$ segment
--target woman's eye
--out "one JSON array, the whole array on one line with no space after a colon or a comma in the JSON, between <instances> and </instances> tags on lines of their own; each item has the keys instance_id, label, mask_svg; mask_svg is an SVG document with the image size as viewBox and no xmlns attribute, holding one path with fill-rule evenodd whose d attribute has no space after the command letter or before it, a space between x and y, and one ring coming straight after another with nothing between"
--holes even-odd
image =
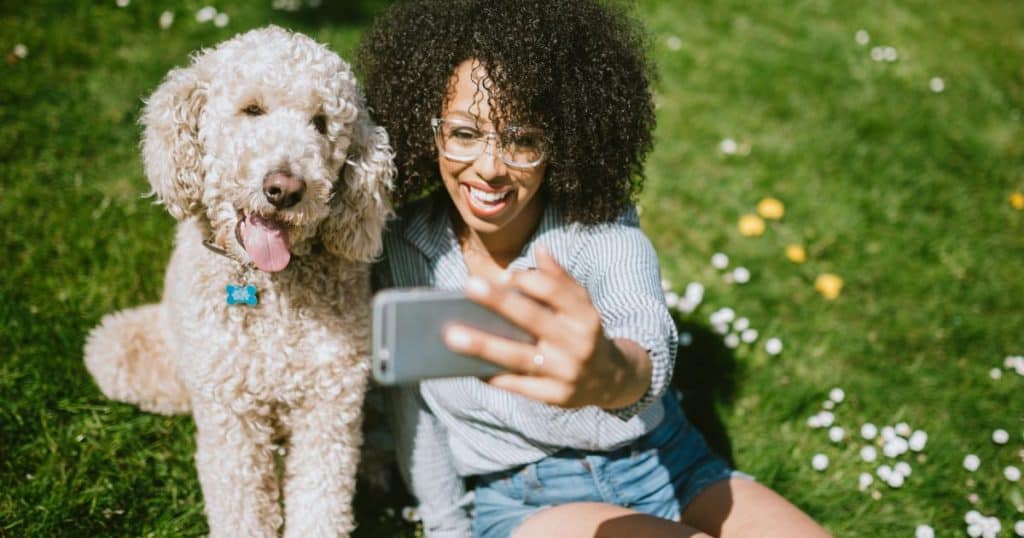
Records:
<instances>
[{"instance_id":1,"label":"woman's eye","mask_svg":"<svg viewBox=\"0 0 1024 538\"><path fill-rule=\"evenodd\" d=\"M313 117L311 121L314 126L318 132L322 135L327 135L327 127L326 118L324 114L320 114Z\"/></svg>"},{"instance_id":2,"label":"woman's eye","mask_svg":"<svg viewBox=\"0 0 1024 538\"><path fill-rule=\"evenodd\" d=\"M265 110L261 106L257 104L250 104L243 108L242 111L245 114L251 116L259 116L265 114Z\"/></svg>"},{"instance_id":3,"label":"woman's eye","mask_svg":"<svg viewBox=\"0 0 1024 538\"><path fill-rule=\"evenodd\" d=\"M479 133L475 130L464 128L460 128L452 131L451 136L458 139L463 140L469 140L474 139L479 137Z\"/></svg>"}]
</instances>

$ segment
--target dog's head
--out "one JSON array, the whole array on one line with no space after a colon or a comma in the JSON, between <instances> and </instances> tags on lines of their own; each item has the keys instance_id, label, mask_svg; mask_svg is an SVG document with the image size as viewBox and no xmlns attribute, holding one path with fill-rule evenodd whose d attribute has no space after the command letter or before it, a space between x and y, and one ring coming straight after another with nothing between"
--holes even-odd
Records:
<instances>
[{"instance_id":1,"label":"dog's head","mask_svg":"<svg viewBox=\"0 0 1024 538\"><path fill-rule=\"evenodd\" d=\"M304 255L318 238L331 253L354 260L370 261L380 253L382 228L390 213L388 194L394 174L393 156L385 131L371 122L350 67L336 54L306 36L271 26L241 34L213 48L196 53L188 67L173 69L147 101L142 115L144 168L154 192L176 219L199 218L208 228L216 245L242 260L248 257L261 271L284 270L292 254Z\"/></svg>"}]
</instances>

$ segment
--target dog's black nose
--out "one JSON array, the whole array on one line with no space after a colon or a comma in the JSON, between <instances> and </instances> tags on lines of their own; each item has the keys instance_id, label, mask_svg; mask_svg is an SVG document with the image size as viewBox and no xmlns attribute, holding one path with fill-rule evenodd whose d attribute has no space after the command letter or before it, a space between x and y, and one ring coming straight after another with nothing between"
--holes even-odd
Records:
<instances>
[{"instance_id":1,"label":"dog's black nose","mask_svg":"<svg viewBox=\"0 0 1024 538\"><path fill-rule=\"evenodd\" d=\"M305 181L285 172L278 171L267 174L263 182L263 191L267 200L278 209L282 209L294 206L302 199L306 186Z\"/></svg>"}]
</instances>

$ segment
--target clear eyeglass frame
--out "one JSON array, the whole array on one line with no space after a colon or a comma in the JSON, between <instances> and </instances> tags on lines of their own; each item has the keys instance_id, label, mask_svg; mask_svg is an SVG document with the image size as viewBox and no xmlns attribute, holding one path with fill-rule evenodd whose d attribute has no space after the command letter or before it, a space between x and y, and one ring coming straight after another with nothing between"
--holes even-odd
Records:
<instances>
[{"instance_id":1,"label":"clear eyeglass frame","mask_svg":"<svg viewBox=\"0 0 1024 538\"><path fill-rule=\"evenodd\" d=\"M544 162L549 156L549 150L547 140L539 129L525 128L509 128L503 133L479 130L469 122L463 122L448 120L441 118L432 118L431 124L437 149L445 157L450 160L467 163L473 162L483 154L489 144L489 140L494 139L497 155L502 162L512 168L526 170L535 168ZM474 137L472 147L465 148L465 153L457 152L445 142L445 124L450 124L477 131L478 135ZM517 155L506 146L510 145L501 139L510 140L516 135L521 137L523 132L537 137L538 147L534 149L536 156L528 161L518 161L513 157Z\"/></svg>"}]
</instances>

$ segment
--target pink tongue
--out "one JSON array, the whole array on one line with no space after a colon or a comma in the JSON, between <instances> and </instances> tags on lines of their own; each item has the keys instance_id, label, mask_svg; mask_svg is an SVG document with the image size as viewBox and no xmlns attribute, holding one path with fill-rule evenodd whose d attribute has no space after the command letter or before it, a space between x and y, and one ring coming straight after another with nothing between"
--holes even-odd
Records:
<instances>
[{"instance_id":1,"label":"pink tongue","mask_svg":"<svg viewBox=\"0 0 1024 538\"><path fill-rule=\"evenodd\" d=\"M279 224L256 215L252 215L247 219L244 234L244 247L258 269L268 272L275 272L283 270L288 264L290 260L290 252L286 233Z\"/></svg>"}]
</instances>

